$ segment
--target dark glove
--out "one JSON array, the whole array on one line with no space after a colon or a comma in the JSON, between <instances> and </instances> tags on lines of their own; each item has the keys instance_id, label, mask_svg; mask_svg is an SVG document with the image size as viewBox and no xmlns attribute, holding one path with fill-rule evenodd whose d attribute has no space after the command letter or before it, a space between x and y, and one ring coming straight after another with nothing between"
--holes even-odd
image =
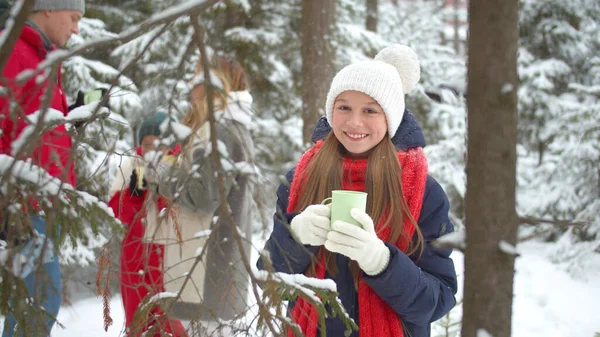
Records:
<instances>
[{"instance_id":1,"label":"dark glove","mask_svg":"<svg viewBox=\"0 0 600 337\"><path fill-rule=\"evenodd\" d=\"M69 112L76 108L90 103L95 101L99 101L103 99L107 92L107 89L103 88L100 88L84 92L79 90L77 96L75 103L69 106L68 109ZM81 127L85 123L84 121L74 122L74 126L77 128ZM104 105L107 109L111 109L110 108L108 99Z\"/></svg>"},{"instance_id":2,"label":"dark glove","mask_svg":"<svg viewBox=\"0 0 600 337\"><path fill-rule=\"evenodd\" d=\"M135 168L132 172L130 179L129 190L131 195L134 196L138 197L143 196L144 193L147 187L147 183L146 179L142 177L142 188L140 189L138 185L138 180L139 178L137 174Z\"/></svg>"},{"instance_id":3,"label":"dark glove","mask_svg":"<svg viewBox=\"0 0 600 337\"><path fill-rule=\"evenodd\" d=\"M107 89L103 88L98 88L93 90L84 92L79 90L77 96L75 103L68 107L68 112L78 107L89 104L95 101L99 101L103 99L103 97L108 93ZM110 110L109 102L108 99L104 106Z\"/></svg>"}]
</instances>

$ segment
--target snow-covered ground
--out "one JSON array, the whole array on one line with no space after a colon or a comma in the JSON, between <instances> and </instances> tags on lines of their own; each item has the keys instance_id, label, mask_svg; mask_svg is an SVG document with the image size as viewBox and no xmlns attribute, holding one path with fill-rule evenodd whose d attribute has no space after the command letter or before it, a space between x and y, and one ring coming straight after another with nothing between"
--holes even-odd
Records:
<instances>
[{"instance_id":1,"label":"snow-covered ground","mask_svg":"<svg viewBox=\"0 0 600 337\"><path fill-rule=\"evenodd\" d=\"M585 263L590 270L576 279L564 270L569 266L551 263L547 257L554 253L554 247L548 244L531 243L518 246L522 256L517 260L513 320L513 333L514 337L539 336L555 336L592 337L596 333L600 333L600 314L597 309L600 301L600 254L594 254Z\"/></svg>"},{"instance_id":2,"label":"snow-covered ground","mask_svg":"<svg viewBox=\"0 0 600 337\"><path fill-rule=\"evenodd\" d=\"M597 304L600 300L600 254L591 257L585 264L590 272L575 279L566 270L568 266L550 262L555 245L530 242L519 246L520 256L517 261L516 269L513 326L513 337L530 337L534 336L547 337L593 337L596 332L600 332L600 316L597 309ZM51 337L93 337L122 336L124 325L123 309L118 293L111 301L111 316L114 321L105 333L103 326L101 299L92 298L76 302L70 307L61 308L58 319L66 329L55 327ZM463 280L463 255L455 252L454 257L460 282ZM462 297L462 289L458 296Z\"/></svg>"}]
</instances>

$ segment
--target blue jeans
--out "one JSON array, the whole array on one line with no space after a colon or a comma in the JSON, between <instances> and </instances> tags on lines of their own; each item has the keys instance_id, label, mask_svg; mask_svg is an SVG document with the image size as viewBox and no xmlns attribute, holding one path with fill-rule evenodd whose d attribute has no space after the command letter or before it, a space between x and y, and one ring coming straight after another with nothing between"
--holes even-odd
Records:
<instances>
[{"instance_id":1,"label":"blue jeans","mask_svg":"<svg viewBox=\"0 0 600 337\"><path fill-rule=\"evenodd\" d=\"M34 299L44 307L48 315L42 314L24 318L29 326L28 330L32 328L37 330L35 334L31 333L26 334L29 336L49 336L59 310L62 298L62 284L60 267L58 257L54 256L51 262L41 265L42 270L36 270L27 276L24 280L29 293ZM13 316L9 314L5 320L5 328L1 337L23 337L23 327L20 328L21 333L14 335L14 330L16 322ZM46 234L47 230L46 222L41 218L32 216L31 220L34 227L40 234ZM42 329L46 329L45 334Z\"/></svg>"}]
</instances>

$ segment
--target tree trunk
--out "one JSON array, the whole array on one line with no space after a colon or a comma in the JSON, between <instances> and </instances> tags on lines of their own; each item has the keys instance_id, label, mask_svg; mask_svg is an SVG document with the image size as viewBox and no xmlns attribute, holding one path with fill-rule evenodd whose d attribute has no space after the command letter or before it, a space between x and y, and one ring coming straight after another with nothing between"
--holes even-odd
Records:
<instances>
[{"instance_id":1,"label":"tree trunk","mask_svg":"<svg viewBox=\"0 0 600 337\"><path fill-rule=\"evenodd\" d=\"M335 54L331 45L331 41L335 24L335 0L303 0L302 17L302 69L303 101L303 143L309 143L317 121L324 113L324 106L326 97L333 75Z\"/></svg>"},{"instance_id":2,"label":"tree trunk","mask_svg":"<svg viewBox=\"0 0 600 337\"><path fill-rule=\"evenodd\" d=\"M373 32L377 32L378 12L378 0L366 0L367 13L366 16L366 29Z\"/></svg>"},{"instance_id":3,"label":"tree trunk","mask_svg":"<svg viewBox=\"0 0 600 337\"><path fill-rule=\"evenodd\" d=\"M510 336L513 290L514 256L500 250L500 241L516 244L518 223L515 207L517 111L517 65L516 61L518 42L518 0L473 0L469 0L469 21L470 29L468 49L468 142L466 212L467 246L465 257L464 309L462 331L462 337L475 337L479 329L484 329L493 336Z\"/></svg>"}]
</instances>

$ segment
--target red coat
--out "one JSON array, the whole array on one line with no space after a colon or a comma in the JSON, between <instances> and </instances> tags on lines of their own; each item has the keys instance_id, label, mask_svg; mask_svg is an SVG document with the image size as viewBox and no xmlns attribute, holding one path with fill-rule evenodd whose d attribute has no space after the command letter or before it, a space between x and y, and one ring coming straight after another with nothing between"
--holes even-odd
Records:
<instances>
[{"instance_id":1,"label":"red coat","mask_svg":"<svg viewBox=\"0 0 600 337\"><path fill-rule=\"evenodd\" d=\"M35 29L25 26L12 51L3 72L3 76L6 80L8 85L8 94L0 97L0 125L2 132L0 139L0 153L11 155L11 144L28 124L24 119L23 113L11 118L7 98L14 95L23 112L28 115L33 113L39 109L45 92L49 89L53 92L50 107L61 112L66 116L68 112L66 97L62 87L60 70L57 80L51 82L47 80L41 83L36 83L37 75L22 85L16 85L15 77L24 70L36 68L48 55L41 36ZM72 151L72 140L64 125L59 126L44 133L40 141L36 146L30 156L35 164L47 170L50 175L58 178L74 186L76 182L73 162L74 158L74 151Z\"/></svg>"},{"instance_id":2,"label":"red coat","mask_svg":"<svg viewBox=\"0 0 600 337\"><path fill-rule=\"evenodd\" d=\"M144 242L145 226L142 221L145 217L145 202L148 194L146 190L139 196L132 195L129 190L129 180L127 180L122 190L115 193L108 204L116 215L127 228L126 234L122 242L121 261L121 293L126 317L126 327L138 333L130 333L126 336L138 336L151 326L158 326L161 331L170 333L175 337L187 336L185 329L180 321L168 320L162 311L157 307L151 313L149 318L140 324L134 324L134 316L143 299L147 296L165 291L163 273L164 245ZM155 336L160 336L159 332Z\"/></svg>"}]
</instances>

